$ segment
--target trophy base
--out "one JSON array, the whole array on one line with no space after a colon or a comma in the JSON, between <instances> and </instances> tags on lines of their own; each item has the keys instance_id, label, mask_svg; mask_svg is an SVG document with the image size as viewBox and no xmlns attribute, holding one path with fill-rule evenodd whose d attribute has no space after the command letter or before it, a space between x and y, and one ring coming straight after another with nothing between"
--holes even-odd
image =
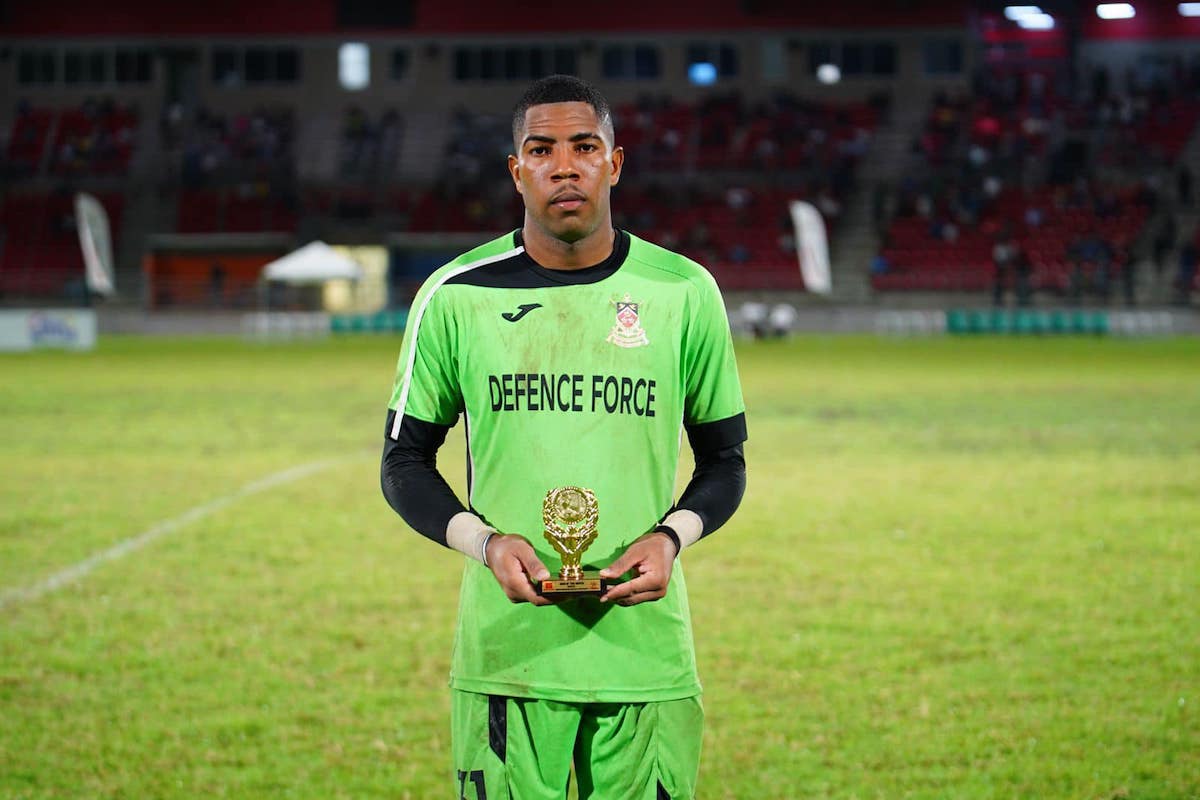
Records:
<instances>
[{"instance_id":1,"label":"trophy base","mask_svg":"<svg viewBox=\"0 0 1200 800\"><path fill-rule=\"evenodd\" d=\"M566 579L555 577L535 582L535 586L537 594L548 599L563 599L582 596L601 596L609 586L616 582L609 579L601 578L597 572L584 572L583 577L579 579Z\"/></svg>"}]
</instances>

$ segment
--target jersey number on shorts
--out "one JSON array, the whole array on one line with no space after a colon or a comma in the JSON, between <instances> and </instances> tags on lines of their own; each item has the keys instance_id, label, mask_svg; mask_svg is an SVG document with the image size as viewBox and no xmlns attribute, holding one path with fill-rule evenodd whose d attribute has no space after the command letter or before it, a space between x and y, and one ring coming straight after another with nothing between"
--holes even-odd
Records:
<instances>
[{"instance_id":1,"label":"jersey number on shorts","mask_svg":"<svg viewBox=\"0 0 1200 800\"><path fill-rule=\"evenodd\" d=\"M466 782L468 778L474 784L476 797L475 800L487 800L487 795L484 780L484 774L482 770L474 770L469 772L461 770L457 770L457 775L460 782L460 800L469 800L466 796Z\"/></svg>"}]
</instances>

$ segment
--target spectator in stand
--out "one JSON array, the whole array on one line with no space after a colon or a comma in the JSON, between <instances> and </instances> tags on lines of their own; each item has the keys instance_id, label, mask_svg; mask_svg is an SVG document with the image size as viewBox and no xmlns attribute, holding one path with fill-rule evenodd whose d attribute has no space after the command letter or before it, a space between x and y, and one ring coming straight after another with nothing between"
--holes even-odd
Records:
<instances>
[{"instance_id":1,"label":"spectator in stand","mask_svg":"<svg viewBox=\"0 0 1200 800\"><path fill-rule=\"evenodd\" d=\"M992 247L993 275L993 305L998 307L1004 305L1004 297L1006 289L1011 285L1016 289L1016 267L1019 257L1019 247L1008 226L1004 227Z\"/></svg>"},{"instance_id":2,"label":"spectator in stand","mask_svg":"<svg viewBox=\"0 0 1200 800\"><path fill-rule=\"evenodd\" d=\"M1072 298L1076 303L1080 302L1085 292L1090 291L1107 300L1109 293L1109 273L1112 257L1112 249L1108 242L1100 235L1098 227L1093 226L1087 233L1079 237L1071 246L1069 256L1072 262L1072 269L1070 277L1070 290Z\"/></svg>"},{"instance_id":3,"label":"spectator in stand","mask_svg":"<svg viewBox=\"0 0 1200 800\"><path fill-rule=\"evenodd\" d=\"M1130 249L1119 242L1114 249L1113 262L1113 269L1120 278L1124 302L1127 307L1132 308L1136 303L1135 293L1136 285L1136 261Z\"/></svg>"},{"instance_id":4,"label":"spectator in stand","mask_svg":"<svg viewBox=\"0 0 1200 800\"><path fill-rule=\"evenodd\" d=\"M841 205L836 198L830 188L826 186L822 188L816 200L816 204L826 222L828 227L831 228L835 225L841 214Z\"/></svg>"},{"instance_id":5,"label":"spectator in stand","mask_svg":"<svg viewBox=\"0 0 1200 800\"><path fill-rule=\"evenodd\" d=\"M225 281L226 275L224 267L222 263L214 260L210 265L209 282L209 301L211 306L218 307L224 305L225 295Z\"/></svg>"},{"instance_id":6,"label":"spectator in stand","mask_svg":"<svg viewBox=\"0 0 1200 800\"><path fill-rule=\"evenodd\" d=\"M1168 212L1163 217L1159 225L1153 241L1153 257L1156 276L1161 275L1171 250L1175 247L1177 235L1177 224L1173 213Z\"/></svg>"},{"instance_id":7,"label":"spectator in stand","mask_svg":"<svg viewBox=\"0 0 1200 800\"><path fill-rule=\"evenodd\" d=\"M1152 211L1157 208L1162 182L1160 174L1156 172L1145 176L1138 187L1134 203L1144 207Z\"/></svg>"},{"instance_id":8,"label":"spectator in stand","mask_svg":"<svg viewBox=\"0 0 1200 800\"><path fill-rule=\"evenodd\" d=\"M177 101L166 104L160 117L160 136L165 148L169 150L177 147L182 139L185 120L185 109L181 103Z\"/></svg>"},{"instance_id":9,"label":"spectator in stand","mask_svg":"<svg viewBox=\"0 0 1200 800\"><path fill-rule=\"evenodd\" d=\"M1106 220L1120 215L1121 206L1120 202L1115 192L1110 188L1105 188L1097 194L1094 204L1094 213L1097 218L1101 220Z\"/></svg>"},{"instance_id":10,"label":"spectator in stand","mask_svg":"<svg viewBox=\"0 0 1200 800\"><path fill-rule=\"evenodd\" d=\"M367 159L367 152L371 136L371 128L366 112L356 105L346 109L342 130L343 168L346 172L354 173L358 172L365 166Z\"/></svg>"},{"instance_id":11,"label":"spectator in stand","mask_svg":"<svg viewBox=\"0 0 1200 800\"><path fill-rule=\"evenodd\" d=\"M984 204L984 200L979 190L973 182L968 180L960 186L954 196L953 203L953 216L955 221L965 227L974 228L978 223Z\"/></svg>"},{"instance_id":12,"label":"spectator in stand","mask_svg":"<svg viewBox=\"0 0 1200 800\"><path fill-rule=\"evenodd\" d=\"M684 246L684 250L697 260L707 263L712 263L720 260L714 243L707 225L701 222L690 227Z\"/></svg>"},{"instance_id":13,"label":"spectator in stand","mask_svg":"<svg viewBox=\"0 0 1200 800\"><path fill-rule=\"evenodd\" d=\"M1026 226L1031 232L1041 227L1045 220L1045 214L1040 205L1031 200L1025 211L1023 219Z\"/></svg>"},{"instance_id":14,"label":"spectator in stand","mask_svg":"<svg viewBox=\"0 0 1200 800\"><path fill-rule=\"evenodd\" d=\"M729 249L727 260L731 263L740 267L746 264L750 259L750 252L744 243L739 241L731 245Z\"/></svg>"},{"instance_id":15,"label":"spectator in stand","mask_svg":"<svg viewBox=\"0 0 1200 800\"><path fill-rule=\"evenodd\" d=\"M953 244L958 241L960 233L959 226L951 220L945 220L940 224L939 235L942 241L949 244Z\"/></svg>"},{"instance_id":16,"label":"spectator in stand","mask_svg":"<svg viewBox=\"0 0 1200 800\"><path fill-rule=\"evenodd\" d=\"M725 196L727 207L735 213L747 208L752 201L753 197L749 189L742 186L735 185L726 190Z\"/></svg>"},{"instance_id":17,"label":"spectator in stand","mask_svg":"<svg viewBox=\"0 0 1200 800\"><path fill-rule=\"evenodd\" d=\"M999 196L1003 189L1003 180L998 176L993 174L985 177L982 184L984 196L990 201Z\"/></svg>"},{"instance_id":18,"label":"spectator in stand","mask_svg":"<svg viewBox=\"0 0 1200 800\"><path fill-rule=\"evenodd\" d=\"M1083 176L1079 176L1073 183L1066 197L1066 208L1071 209L1084 209L1088 208L1092 205L1091 198L1092 194L1089 180Z\"/></svg>"},{"instance_id":19,"label":"spectator in stand","mask_svg":"<svg viewBox=\"0 0 1200 800\"><path fill-rule=\"evenodd\" d=\"M793 227L789 221L786 225L781 225L776 240L778 250L782 255L793 256L796 254L796 241Z\"/></svg>"},{"instance_id":20,"label":"spectator in stand","mask_svg":"<svg viewBox=\"0 0 1200 800\"><path fill-rule=\"evenodd\" d=\"M386 111L381 118L379 128L379 147L381 156L393 161L399 152L400 142L402 134L402 120L399 113L392 107Z\"/></svg>"},{"instance_id":21,"label":"spectator in stand","mask_svg":"<svg viewBox=\"0 0 1200 800\"><path fill-rule=\"evenodd\" d=\"M1176 282L1176 303L1185 306L1190 305L1190 297L1197 273L1198 253L1196 240L1189 240L1180 250L1178 275Z\"/></svg>"},{"instance_id":22,"label":"spectator in stand","mask_svg":"<svg viewBox=\"0 0 1200 800\"><path fill-rule=\"evenodd\" d=\"M922 191L916 196L915 205L915 210L918 215L926 219L931 218L934 210L934 204L931 195L926 191Z\"/></svg>"},{"instance_id":23,"label":"spectator in stand","mask_svg":"<svg viewBox=\"0 0 1200 800\"><path fill-rule=\"evenodd\" d=\"M1016 279L1016 298L1018 307L1027 307L1031 304L1033 291L1032 282L1032 265L1028 253L1018 244L1014 266Z\"/></svg>"}]
</instances>

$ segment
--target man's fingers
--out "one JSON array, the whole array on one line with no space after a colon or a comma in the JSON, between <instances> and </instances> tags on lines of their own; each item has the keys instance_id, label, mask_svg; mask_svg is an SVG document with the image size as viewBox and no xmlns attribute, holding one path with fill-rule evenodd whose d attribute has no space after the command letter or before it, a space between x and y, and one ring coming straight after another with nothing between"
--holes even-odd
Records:
<instances>
[{"instance_id":1,"label":"man's fingers","mask_svg":"<svg viewBox=\"0 0 1200 800\"><path fill-rule=\"evenodd\" d=\"M515 602L527 602L534 605L550 605L551 601L538 594L530 583L525 582L516 586L516 597L509 596Z\"/></svg>"},{"instance_id":2,"label":"man's fingers","mask_svg":"<svg viewBox=\"0 0 1200 800\"><path fill-rule=\"evenodd\" d=\"M601 597L601 602L619 602L638 594L657 595L654 599L658 599L665 595L666 588L660 576L653 573L647 573L612 587Z\"/></svg>"},{"instance_id":3,"label":"man's fingers","mask_svg":"<svg viewBox=\"0 0 1200 800\"><path fill-rule=\"evenodd\" d=\"M549 577L549 572L537 556L532 547L523 537L515 535L504 535L490 548L493 572L502 589L508 598L515 603L526 602L536 605L549 605L550 601L538 595L534 588L532 581Z\"/></svg>"},{"instance_id":4,"label":"man's fingers","mask_svg":"<svg viewBox=\"0 0 1200 800\"><path fill-rule=\"evenodd\" d=\"M639 572L656 571L665 566L669 576L670 563L676 554L673 544L664 544L671 541L663 534L651 533L641 537L629 546L618 559L599 572L602 578L618 578L625 573L637 568ZM669 555L663 547L670 549Z\"/></svg>"},{"instance_id":5,"label":"man's fingers","mask_svg":"<svg viewBox=\"0 0 1200 800\"><path fill-rule=\"evenodd\" d=\"M549 601L537 594L527 573L520 567L518 562L514 569L506 570L500 581L501 587L512 602L527 602L537 605L547 605Z\"/></svg>"},{"instance_id":6,"label":"man's fingers","mask_svg":"<svg viewBox=\"0 0 1200 800\"><path fill-rule=\"evenodd\" d=\"M520 598L535 605L549 605L553 602L538 594L534 587L533 581L539 581L550 577L550 573L543 563L530 548L528 555L524 557L519 552L518 559L522 572L520 576Z\"/></svg>"},{"instance_id":7,"label":"man's fingers","mask_svg":"<svg viewBox=\"0 0 1200 800\"><path fill-rule=\"evenodd\" d=\"M603 578L618 579L628 571L636 570L639 574L631 579L611 587L601 598L602 602L629 605L660 599L666 595L671 573L672 559L666 552L667 548L675 550L665 536L647 534L635 542L615 561L599 573Z\"/></svg>"},{"instance_id":8,"label":"man's fingers","mask_svg":"<svg viewBox=\"0 0 1200 800\"><path fill-rule=\"evenodd\" d=\"M660 591L658 592L639 592L617 601L617 604L624 607L636 605L645 602L658 600L665 596L665 592Z\"/></svg>"},{"instance_id":9,"label":"man's fingers","mask_svg":"<svg viewBox=\"0 0 1200 800\"><path fill-rule=\"evenodd\" d=\"M608 566L600 570L600 576L604 578L615 578L624 574L633 568L640 560L639 554L630 550L626 550L619 558Z\"/></svg>"},{"instance_id":10,"label":"man's fingers","mask_svg":"<svg viewBox=\"0 0 1200 800\"><path fill-rule=\"evenodd\" d=\"M612 603L623 606L630 606L638 604L642 602L653 601L661 599L666 595L665 589L659 588L639 591L633 591L622 596L617 596L602 600L603 602Z\"/></svg>"}]
</instances>

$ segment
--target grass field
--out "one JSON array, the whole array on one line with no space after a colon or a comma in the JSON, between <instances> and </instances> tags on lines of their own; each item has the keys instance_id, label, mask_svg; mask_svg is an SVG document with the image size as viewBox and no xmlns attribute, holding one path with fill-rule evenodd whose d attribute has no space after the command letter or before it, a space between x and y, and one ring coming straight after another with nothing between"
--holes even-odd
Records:
<instances>
[{"instance_id":1,"label":"grass field","mask_svg":"<svg viewBox=\"0 0 1200 800\"><path fill-rule=\"evenodd\" d=\"M708 715L700 798L1200 798L1200 341L807 338L739 347L750 425L748 494L735 521L685 555ZM0 359L0 798L450 798L446 680L461 558L407 531L378 491L377 456L399 340L360 338L275 346L226 341L157 341L111 338L92 354L38 353ZM151 538L56 590L43 583L58 572L148 531ZM462 444L456 438L441 463L460 485Z\"/></svg>"}]
</instances>

